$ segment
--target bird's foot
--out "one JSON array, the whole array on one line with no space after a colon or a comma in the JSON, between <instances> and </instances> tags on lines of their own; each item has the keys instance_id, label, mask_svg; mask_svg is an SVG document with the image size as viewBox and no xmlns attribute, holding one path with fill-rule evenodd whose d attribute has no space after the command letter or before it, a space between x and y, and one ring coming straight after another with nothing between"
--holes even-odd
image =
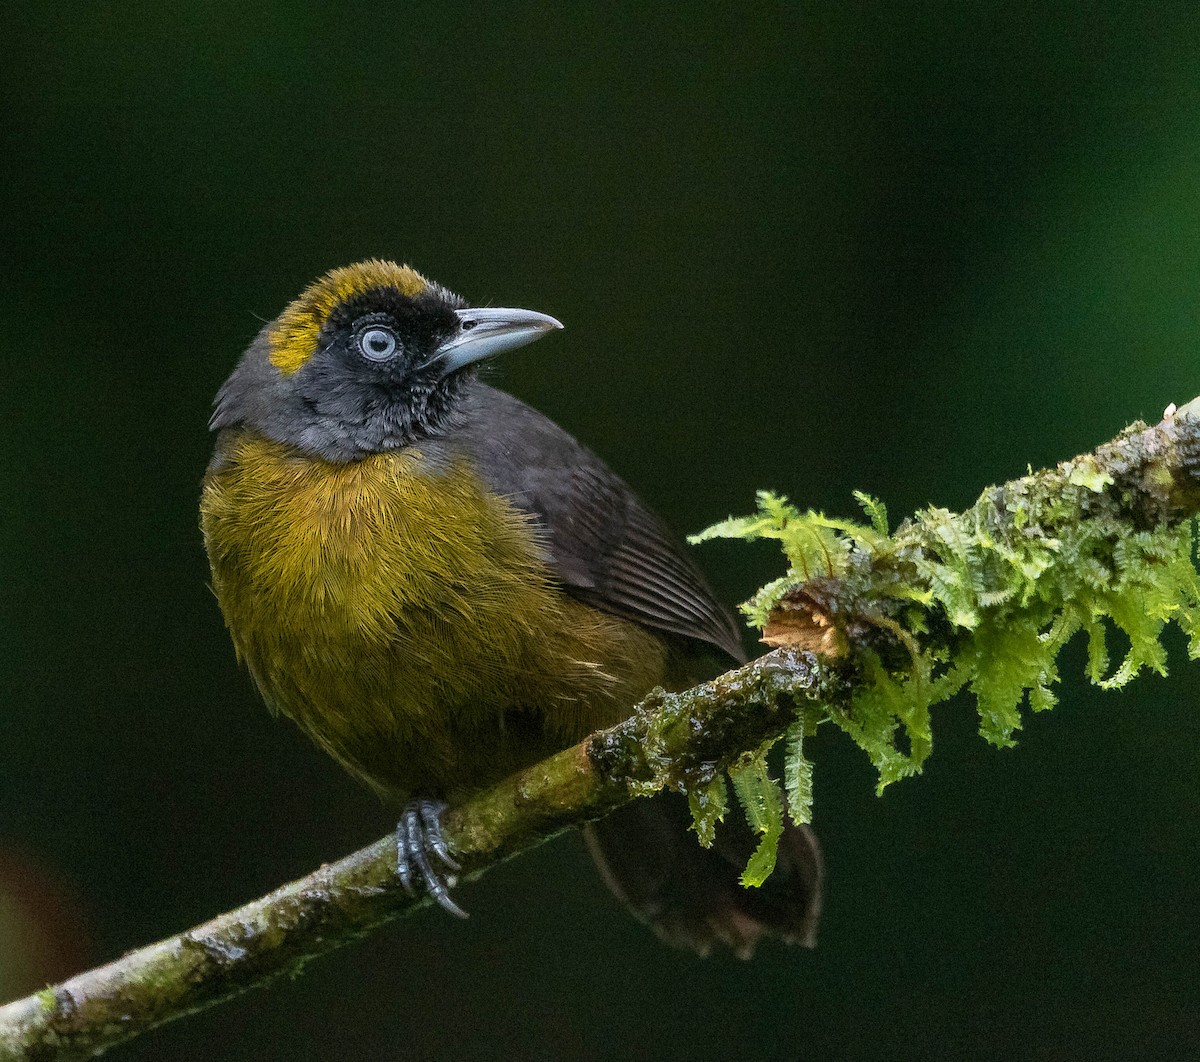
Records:
<instances>
[{"instance_id":1,"label":"bird's foot","mask_svg":"<svg viewBox=\"0 0 1200 1062\"><path fill-rule=\"evenodd\" d=\"M450 891L457 883L456 872L462 869L450 854L443 836L440 817L446 807L444 803L428 800L417 800L407 805L397 826L397 873L406 892L415 897L422 887L443 909L460 918L469 917L450 897ZM434 867L434 859L442 866Z\"/></svg>"}]
</instances>

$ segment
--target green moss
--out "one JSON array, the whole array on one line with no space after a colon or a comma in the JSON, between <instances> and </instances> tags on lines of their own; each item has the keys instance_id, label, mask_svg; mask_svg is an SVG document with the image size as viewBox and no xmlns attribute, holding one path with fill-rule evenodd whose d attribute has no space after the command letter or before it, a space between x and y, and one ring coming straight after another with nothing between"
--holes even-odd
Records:
<instances>
[{"instance_id":1,"label":"green moss","mask_svg":"<svg viewBox=\"0 0 1200 1062\"><path fill-rule=\"evenodd\" d=\"M808 722L802 714L790 727L785 736L785 788L789 816L798 824L811 823L812 805L812 764L804 757L803 744Z\"/></svg>"},{"instance_id":2,"label":"green moss","mask_svg":"<svg viewBox=\"0 0 1200 1062\"><path fill-rule=\"evenodd\" d=\"M853 693L847 705L801 709L786 738L785 783L790 814L797 823L810 819L812 768L803 755L803 739L825 722L843 729L866 753L879 773L879 788L920 771L932 748L931 708L964 688L975 698L981 735L995 746L1012 746L1025 709L1046 710L1055 704L1059 654L1070 637L1082 632L1088 643L1088 678L1105 689L1121 688L1145 668L1164 675L1167 657L1159 637L1167 623L1177 623L1189 638L1189 656L1200 657L1200 582L1193 559L1193 522L1147 528L1143 499L1094 454L984 492L973 507L960 515L930 507L890 533L885 507L865 494L855 493L869 522L838 519L799 509L780 496L760 491L755 515L729 519L691 538L775 539L782 547L788 570L742 607L752 624L810 649L821 636L823 650L852 676ZM763 839L743 878L746 884L761 884L771 869L783 814L777 786L766 773L764 749L747 765L729 773L751 824ZM1120 630L1130 645L1114 670L1107 649L1106 629ZM699 836L708 841L715 818L694 800Z\"/></svg>"},{"instance_id":3,"label":"green moss","mask_svg":"<svg viewBox=\"0 0 1200 1062\"><path fill-rule=\"evenodd\" d=\"M742 884L748 886L760 886L774 869L779 838L783 830L783 802L778 784L770 778L765 761L766 747L748 761L730 770L731 779L750 826L761 838L741 877Z\"/></svg>"},{"instance_id":4,"label":"green moss","mask_svg":"<svg viewBox=\"0 0 1200 1062\"><path fill-rule=\"evenodd\" d=\"M706 786L694 786L688 788L688 799L695 830L701 844L705 847L710 847L715 839L716 824L724 820L728 807L728 798L727 787L723 776L719 775Z\"/></svg>"}]
</instances>

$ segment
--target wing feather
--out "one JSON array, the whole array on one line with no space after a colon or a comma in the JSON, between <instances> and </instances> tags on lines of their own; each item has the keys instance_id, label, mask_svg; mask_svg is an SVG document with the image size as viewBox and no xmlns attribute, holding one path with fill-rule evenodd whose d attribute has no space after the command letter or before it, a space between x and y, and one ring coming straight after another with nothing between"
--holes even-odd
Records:
<instances>
[{"instance_id":1,"label":"wing feather","mask_svg":"<svg viewBox=\"0 0 1200 1062\"><path fill-rule=\"evenodd\" d=\"M729 610L718 603L701 573L667 526L640 501L634 492L593 453L544 416L505 393L479 383L464 402L464 422L451 438L466 450L489 486L538 519L544 530L548 552L565 590L586 604L655 629L706 643L741 661L744 657L738 626Z\"/></svg>"}]
</instances>

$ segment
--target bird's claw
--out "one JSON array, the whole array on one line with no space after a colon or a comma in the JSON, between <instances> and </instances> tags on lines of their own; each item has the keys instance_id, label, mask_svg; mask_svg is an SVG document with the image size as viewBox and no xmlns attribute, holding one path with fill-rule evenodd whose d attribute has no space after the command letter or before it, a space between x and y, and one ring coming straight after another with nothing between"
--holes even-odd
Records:
<instances>
[{"instance_id":1,"label":"bird's claw","mask_svg":"<svg viewBox=\"0 0 1200 1062\"><path fill-rule=\"evenodd\" d=\"M419 800L407 805L397 826L397 873L403 887L409 895L416 896L422 887L443 909L460 918L469 917L450 897L450 891L457 883L456 872L462 869L450 854L442 833L440 817L446 805L437 801ZM447 869L435 868L430 857L434 857Z\"/></svg>"}]
</instances>

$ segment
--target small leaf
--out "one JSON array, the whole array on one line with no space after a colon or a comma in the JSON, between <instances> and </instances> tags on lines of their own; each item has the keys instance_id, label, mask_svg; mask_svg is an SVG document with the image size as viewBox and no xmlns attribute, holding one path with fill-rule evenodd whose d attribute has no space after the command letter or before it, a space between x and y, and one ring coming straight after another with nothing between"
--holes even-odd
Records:
<instances>
[{"instance_id":1,"label":"small leaf","mask_svg":"<svg viewBox=\"0 0 1200 1062\"><path fill-rule=\"evenodd\" d=\"M785 741L785 782L788 810L791 820L797 824L806 824L812 822L812 764L804 757L803 742L805 735L805 723L802 716L787 731Z\"/></svg>"},{"instance_id":2,"label":"small leaf","mask_svg":"<svg viewBox=\"0 0 1200 1062\"><path fill-rule=\"evenodd\" d=\"M874 530L881 536L887 536L889 532L889 527L887 509L882 501L864 492L855 490L852 494L860 504L871 523Z\"/></svg>"},{"instance_id":3,"label":"small leaf","mask_svg":"<svg viewBox=\"0 0 1200 1062\"><path fill-rule=\"evenodd\" d=\"M714 843L717 823L723 821L728 808L728 795L724 776L719 775L708 785L688 790L688 800L693 820L693 827L702 846L708 849Z\"/></svg>"},{"instance_id":4,"label":"small leaf","mask_svg":"<svg viewBox=\"0 0 1200 1062\"><path fill-rule=\"evenodd\" d=\"M770 778L761 756L749 764L730 771L736 793L752 829L761 836L761 840L741 876L741 883L748 887L760 887L770 875L775 866L778 842L783 830L783 806L779 786Z\"/></svg>"},{"instance_id":5,"label":"small leaf","mask_svg":"<svg viewBox=\"0 0 1200 1062\"><path fill-rule=\"evenodd\" d=\"M1105 632L1103 622L1093 617L1088 617L1083 622L1088 638L1088 663L1087 674L1092 683L1100 685L1104 682L1104 674L1109 666L1109 657L1107 649Z\"/></svg>"}]
</instances>

